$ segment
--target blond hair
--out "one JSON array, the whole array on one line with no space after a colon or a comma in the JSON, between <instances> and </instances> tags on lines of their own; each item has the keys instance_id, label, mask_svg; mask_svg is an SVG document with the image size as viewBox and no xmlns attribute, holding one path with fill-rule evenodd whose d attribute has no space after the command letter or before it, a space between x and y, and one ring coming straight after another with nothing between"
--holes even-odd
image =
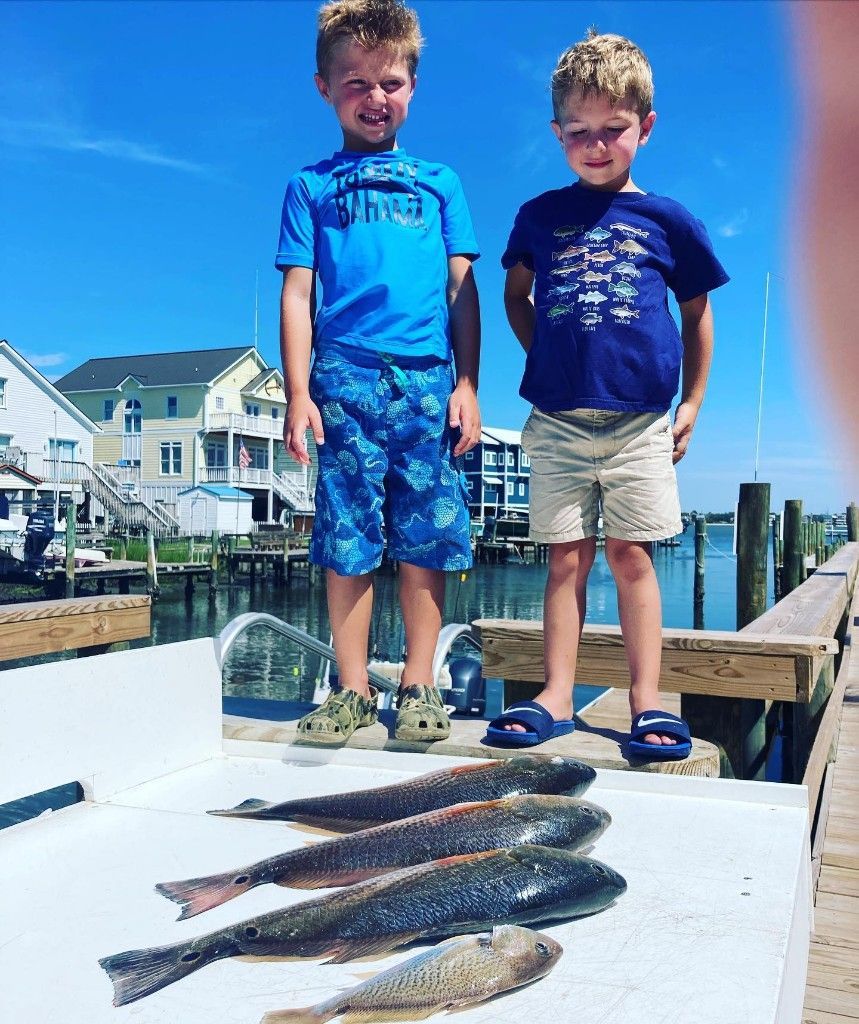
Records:
<instances>
[{"instance_id":1,"label":"blond hair","mask_svg":"<svg viewBox=\"0 0 859 1024\"><path fill-rule=\"evenodd\" d=\"M406 61L411 75L415 75L423 41L416 12L407 7L402 0L331 0L319 10L316 55L318 74L324 78L328 72L333 52L341 41L352 39L367 50L390 48Z\"/></svg>"},{"instance_id":2,"label":"blond hair","mask_svg":"<svg viewBox=\"0 0 859 1024\"><path fill-rule=\"evenodd\" d=\"M599 34L591 27L585 39L569 48L560 56L552 77L551 84L554 115L558 119L565 101L570 94L585 96L606 96L613 104L626 99L642 120L651 112L654 88L651 67L643 51L627 38L612 34Z\"/></svg>"}]
</instances>

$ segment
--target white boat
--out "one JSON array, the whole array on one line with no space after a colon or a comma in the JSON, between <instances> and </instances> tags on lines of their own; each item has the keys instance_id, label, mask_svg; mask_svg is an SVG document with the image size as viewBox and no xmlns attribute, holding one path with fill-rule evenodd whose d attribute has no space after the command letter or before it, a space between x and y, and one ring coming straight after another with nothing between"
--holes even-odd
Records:
<instances>
[{"instance_id":1,"label":"white boat","mask_svg":"<svg viewBox=\"0 0 859 1024\"><path fill-rule=\"evenodd\" d=\"M221 638L200 639L0 672L0 804L76 780L83 786L85 801L0 831L0 984L5 1018L18 1024L125 1024L257 1024L267 1010L307 1005L355 982L355 974L389 966L412 954L403 951L362 964L324 965L314 961L264 962L220 961L136 1003L114 1009L112 987L97 959L114 953L182 940L309 897L310 893L263 885L193 921L176 922L177 907L153 891L155 883L230 869L305 843L307 835L284 824L207 816L206 809L230 807L251 796L275 800L386 784L467 759L350 748L330 749L222 739ZM549 978L457 1015L466 1024L512 1024L555 1017L606 1024L699 1020L712 1024L800 1024L812 917L806 791L803 787L600 769L587 798L609 809L614 821L593 852L625 876L629 890L613 907L593 917L544 927L566 950Z\"/></svg>"}]
</instances>

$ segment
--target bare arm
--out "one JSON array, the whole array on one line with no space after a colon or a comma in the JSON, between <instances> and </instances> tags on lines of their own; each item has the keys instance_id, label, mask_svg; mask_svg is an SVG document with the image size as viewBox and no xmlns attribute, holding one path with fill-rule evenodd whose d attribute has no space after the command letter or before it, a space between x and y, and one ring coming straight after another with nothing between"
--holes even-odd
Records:
<instances>
[{"instance_id":1,"label":"bare arm","mask_svg":"<svg viewBox=\"0 0 859 1024\"><path fill-rule=\"evenodd\" d=\"M461 435L453 454L459 456L475 446L480 441L481 421L477 396L480 349L480 316L478 295L471 260L465 256L455 255L448 258L447 302L449 311L451 336L456 372L456 385L449 403L449 422L451 427L460 427Z\"/></svg>"},{"instance_id":2,"label":"bare arm","mask_svg":"<svg viewBox=\"0 0 859 1024\"><path fill-rule=\"evenodd\" d=\"M510 326L522 347L526 352L530 350L533 340L536 317L532 294L535 274L520 263L508 270L505 283L504 298L505 309Z\"/></svg>"},{"instance_id":3,"label":"bare arm","mask_svg":"<svg viewBox=\"0 0 859 1024\"><path fill-rule=\"evenodd\" d=\"M281 299L280 339L287 395L287 412L284 428L284 442L288 455L305 466L310 463L305 444L305 433L309 426L318 444L324 443L321 415L309 396L309 376L312 341L312 322L315 306L315 274L310 268L292 266L284 269Z\"/></svg>"},{"instance_id":4,"label":"bare arm","mask_svg":"<svg viewBox=\"0 0 859 1024\"><path fill-rule=\"evenodd\" d=\"M681 401L676 410L673 430L674 440L674 463L678 462L685 455L699 410L703 400L712 359L713 345L713 316L708 294L704 294L679 304L681 317L681 334L683 345Z\"/></svg>"}]
</instances>

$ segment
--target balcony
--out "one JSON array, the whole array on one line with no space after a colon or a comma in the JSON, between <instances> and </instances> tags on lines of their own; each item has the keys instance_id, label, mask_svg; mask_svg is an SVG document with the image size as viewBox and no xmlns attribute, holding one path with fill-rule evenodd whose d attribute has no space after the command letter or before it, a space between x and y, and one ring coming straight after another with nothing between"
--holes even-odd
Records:
<instances>
[{"instance_id":1,"label":"balcony","mask_svg":"<svg viewBox=\"0 0 859 1024\"><path fill-rule=\"evenodd\" d=\"M283 432L283 419L273 419L269 416L252 416L236 413L219 413L209 415L208 432L225 432L231 429L237 433L249 436L261 436L267 438L281 439Z\"/></svg>"},{"instance_id":2,"label":"balcony","mask_svg":"<svg viewBox=\"0 0 859 1024\"><path fill-rule=\"evenodd\" d=\"M240 469L237 465L231 468L223 467L217 468L205 467L200 470L200 483L222 484L239 487L243 486L264 487L270 487L272 482L272 470L254 468Z\"/></svg>"}]
</instances>

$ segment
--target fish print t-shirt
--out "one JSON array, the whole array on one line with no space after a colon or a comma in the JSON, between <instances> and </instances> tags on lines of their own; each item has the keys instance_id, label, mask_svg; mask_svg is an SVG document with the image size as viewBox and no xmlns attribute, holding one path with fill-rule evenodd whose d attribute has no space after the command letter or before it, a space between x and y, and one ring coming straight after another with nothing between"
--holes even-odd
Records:
<instances>
[{"instance_id":1,"label":"fish print t-shirt","mask_svg":"<svg viewBox=\"0 0 859 1024\"><path fill-rule=\"evenodd\" d=\"M683 303L725 283L730 279L716 257L704 226L677 202L659 195L631 192L605 193L575 184L537 196L519 209L502 261L505 270L520 263L535 274L536 323L533 344L528 353L520 394L544 413L584 408L637 412L666 412L678 388L683 344L668 304L668 289Z\"/></svg>"},{"instance_id":2,"label":"fish print t-shirt","mask_svg":"<svg viewBox=\"0 0 859 1024\"><path fill-rule=\"evenodd\" d=\"M476 260L479 251L459 177L447 166L410 157L402 148L379 153L337 152L333 157L299 171L288 183L283 208L279 245L275 263L278 268L293 265L316 270L323 291L314 326L314 350L317 356L341 354L357 349L394 356L436 357L449 362L451 355L446 295L449 255L466 255Z\"/></svg>"}]
</instances>

